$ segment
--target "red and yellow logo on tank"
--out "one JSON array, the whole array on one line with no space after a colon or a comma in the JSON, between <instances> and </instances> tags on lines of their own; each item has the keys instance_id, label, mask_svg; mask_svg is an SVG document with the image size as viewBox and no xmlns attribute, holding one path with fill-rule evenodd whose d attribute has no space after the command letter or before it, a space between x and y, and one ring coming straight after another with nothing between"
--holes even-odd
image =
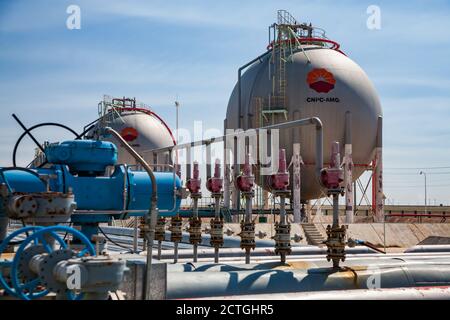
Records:
<instances>
[{"instance_id":1,"label":"red and yellow logo on tank","mask_svg":"<svg viewBox=\"0 0 450 320\"><path fill-rule=\"evenodd\" d=\"M139 135L137 130L135 128L129 127L125 127L127 128L122 129L120 133L124 140L128 142L134 141L138 136Z\"/></svg>"},{"instance_id":2,"label":"red and yellow logo on tank","mask_svg":"<svg viewBox=\"0 0 450 320\"><path fill-rule=\"evenodd\" d=\"M336 81L332 73L323 68L316 68L309 72L307 76L306 82L308 83L309 87L319 93L327 93L333 89Z\"/></svg>"}]
</instances>

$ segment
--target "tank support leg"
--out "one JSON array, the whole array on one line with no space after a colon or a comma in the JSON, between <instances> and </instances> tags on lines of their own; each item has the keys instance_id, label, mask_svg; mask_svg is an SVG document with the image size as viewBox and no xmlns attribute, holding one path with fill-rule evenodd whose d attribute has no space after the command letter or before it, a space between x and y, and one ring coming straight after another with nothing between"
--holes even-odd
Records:
<instances>
[{"instance_id":1,"label":"tank support leg","mask_svg":"<svg viewBox=\"0 0 450 320\"><path fill-rule=\"evenodd\" d=\"M296 142L293 146L292 166L293 168L293 207L294 223L301 223L301 164L302 162L300 154L300 144Z\"/></svg>"},{"instance_id":2,"label":"tank support leg","mask_svg":"<svg viewBox=\"0 0 450 320\"><path fill-rule=\"evenodd\" d=\"M375 221L378 222L384 222L384 209L383 178L383 172L382 149L382 119L381 115L378 120L377 142L375 154L375 166L374 171L375 181L371 182L376 184L374 189L375 195L375 209L374 207Z\"/></svg>"},{"instance_id":3,"label":"tank support leg","mask_svg":"<svg viewBox=\"0 0 450 320\"><path fill-rule=\"evenodd\" d=\"M353 223L354 219L354 200L352 177L353 164L352 155L352 140L351 125L352 127L351 113L347 110L345 120L345 136L344 159L344 177L345 199L345 203L346 223L348 224Z\"/></svg>"}]
</instances>

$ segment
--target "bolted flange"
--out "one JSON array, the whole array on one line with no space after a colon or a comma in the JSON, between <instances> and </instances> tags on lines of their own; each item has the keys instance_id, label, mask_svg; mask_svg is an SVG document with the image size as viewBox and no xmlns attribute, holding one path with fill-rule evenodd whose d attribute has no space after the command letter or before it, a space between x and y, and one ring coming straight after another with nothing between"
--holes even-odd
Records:
<instances>
[{"instance_id":1,"label":"bolted flange","mask_svg":"<svg viewBox=\"0 0 450 320\"><path fill-rule=\"evenodd\" d=\"M172 216L169 228L170 233L171 231L170 241L175 242L180 242L182 239L182 218L178 215L173 217Z\"/></svg>"},{"instance_id":2,"label":"bolted flange","mask_svg":"<svg viewBox=\"0 0 450 320\"><path fill-rule=\"evenodd\" d=\"M290 235L291 225L289 224L284 224L277 222L275 224L275 235L273 238L275 241L275 252L276 254L280 254L289 255L291 252L291 246Z\"/></svg>"},{"instance_id":3,"label":"bolted flange","mask_svg":"<svg viewBox=\"0 0 450 320\"><path fill-rule=\"evenodd\" d=\"M343 225L339 227L333 227L328 224L326 231L327 235L327 239L325 243L327 247L327 261L333 260L333 267L339 267L339 261L345 261L345 245L346 227Z\"/></svg>"},{"instance_id":4,"label":"bolted flange","mask_svg":"<svg viewBox=\"0 0 450 320\"><path fill-rule=\"evenodd\" d=\"M253 249L251 250L255 249L256 245L255 240L255 222L253 221L249 222L245 222L243 219L241 222L241 231L239 235L241 238L240 248L248 250Z\"/></svg>"},{"instance_id":5,"label":"bolted flange","mask_svg":"<svg viewBox=\"0 0 450 320\"><path fill-rule=\"evenodd\" d=\"M192 244L197 244L201 243L202 239L201 234L202 236L201 223L201 219L198 217L190 217L189 220L189 227L187 231L189 232L189 242Z\"/></svg>"},{"instance_id":6,"label":"bolted flange","mask_svg":"<svg viewBox=\"0 0 450 320\"><path fill-rule=\"evenodd\" d=\"M224 227L223 219L219 218L213 218L215 219L211 219L210 224L211 229L210 230L211 239L210 242L211 246L216 247L222 247L224 242L223 235L223 225Z\"/></svg>"},{"instance_id":7,"label":"bolted flange","mask_svg":"<svg viewBox=\"0 0 450 320\"><path fill-rule=\"evenodd\" d=\"M165 239L165 232L166 218L162 217L160 217L157 222L156 224L155 231L155 240L158 241L164 241Z\"/></svg>"}]
</instances>

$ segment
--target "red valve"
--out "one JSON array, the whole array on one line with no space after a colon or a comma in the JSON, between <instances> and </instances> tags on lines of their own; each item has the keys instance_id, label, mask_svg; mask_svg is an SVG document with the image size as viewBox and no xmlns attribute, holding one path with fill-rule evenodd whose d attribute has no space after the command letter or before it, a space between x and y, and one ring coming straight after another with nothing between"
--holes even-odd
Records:
<instances>
[{"instance_id":1,"label":"red valve","mask_svg":"<svg viewBox=\"0 0 450 320\"><path fill-rule=\"evenodd\" d=\"M200 192L201 186L201 180L199 177L199 175L198 162L194 162L193 167L193 177L186 182L186 186L190 192L192 194L196 194Z\"/></svg>"},{"instance_id":2,"label":"red valve","mask_svg":"<svg viewBox=\"0 0 450 320\"><path fill-rule=\"evenodd\" d=\"M340 165L340 159L339 142L333 142L332 147L332 152L330 164L330 168L326 168L321 171L321 181L324 186L328 189L336 189L340 188L340 184L344 181L344 172Z\"/></svg>"},{"instance_id":3,"label":"red valve","mask_svg":"<svg viewBox=\"0 0 450 320\"><path fill-rule=\"evenodd\" d=\"M280 191L282 190L286 190L289 185L289 174L287 170L286 157L285 153L285 149L280 149L279 154L279 165L278 172L275 174L271 175L270 184L271 189Z\"/></svg>"},{"instance_id":4,"label":"red valve","mask_svg":"<svg viewBox=\"0 0 450 320\"><path fill-rule=\"evenodd\" d=\"M323 169L321 172L321 181L324 186L328 189L335 189L339 188L344 179L343 178L343 169L327 168L327 169Z\"/></svg>"},{"instance_id":5,"label":"red valve","mask_svg":"<svg viewBox=\"0 0 450 320\"><path fill-rule=\"evenodd\" d=\"M236 186L240 191L245 192L249 192L253 191L253 190L255 179L254 175L252 174L252 170L251 165L249 159L250 155L248 154L247 153L245 160L243 171L243 173L236 178Z\"/></svg>"},{"instance_id":6,"label":"red valve","mask_svg":"<svg viewBox=\"0 0 450 320\"><path fill-rule=\"evenodd\" d=\"M223 180L220 176L220 163L219 159L217 159L215 164L214 175L212 178L209 178L206 184L207 189L212 193L220 193L222 189L223 185Z\"/></svg>"}]
</instances>

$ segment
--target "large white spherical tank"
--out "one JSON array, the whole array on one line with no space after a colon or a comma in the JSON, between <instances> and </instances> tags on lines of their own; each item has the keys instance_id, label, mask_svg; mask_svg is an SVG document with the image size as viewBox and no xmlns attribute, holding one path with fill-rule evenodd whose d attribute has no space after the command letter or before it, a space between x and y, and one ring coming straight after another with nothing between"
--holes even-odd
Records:
<instances>
[{"instance_id":1,"label":"large white spherical tank","mask_svg":"<svg viewBox=\"0 0 450 320\"><path fill-rule=\"evenodd\" d=\"M358 178L365 169L362 165L368 165L372 160L376 143L378 119L382 114L379 98L373 85L364 71L354 62L341 52L315 45L303 46L304 51L295 51L285 64L286 116L282 113L271 115L266 113L266 120L257 109L259 98L268 98L272 92L272 80L269 73L274 71L269 55L252 65L241 77L241 125L239 125L238 84L234 89L230 98L226 118L226 128L233 129L239 128L248 129L272 124L272 119L276 123L311 117L319 117L323 124L324 158L325 165L330 162L331 145L332 141L339 141L341 148L341 158L344 153L345 121L345 113L350 110L352 117L352 135L353 161L355 165L353 169L353 179ZM301 155L304 162L301 177L301 199L307 200L321 197L323 190L315 176L314 166L315 162L315 126L308 126L297 129L280 130L280 148L285 148L288 164L291 159L293 143L297 140L301 146Z\"/></svg>"},{"instance_id":2,"label":"large white spherical tank","mask_svg":"<svg viewBox=\"0 0 450 320\"><path fill-rule=\"evenodd\" d=\"M98 125L106 124L121 134L121 135L148 163L154 163L155 161L152 154L144 151L172 146L174 145L174 140L169 128L164 124L162 120L150 112L134 111L121 111L119 116L110 114L106 115L108 121L104 122L100 121ZM114 137L108 138L108 140L116 144L118 151L118 163L132 164L136 164L136 162ZM158 155L157 164L169 163L170 161L167 153Z\"/></svg>"}]
</instances>

